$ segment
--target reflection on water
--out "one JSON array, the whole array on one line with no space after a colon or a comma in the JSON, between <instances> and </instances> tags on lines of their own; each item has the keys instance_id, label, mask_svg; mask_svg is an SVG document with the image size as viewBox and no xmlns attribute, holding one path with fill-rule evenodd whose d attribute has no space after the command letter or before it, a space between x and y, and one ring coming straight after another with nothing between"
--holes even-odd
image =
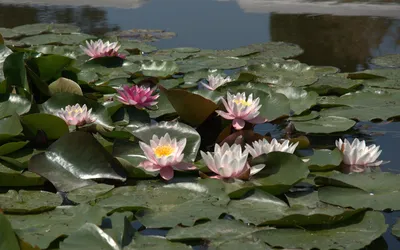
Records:
<instances>
[{"instance_id":1,"label":"reflection on water","mask_svg":"<svg viewBox=\"0 0 400 250\"><path fill-rule=\"evenodd\" d=\"M300 61L304 61L314 65L328 65L340 67L342 70L349 71L361 70L369 67L367 62L372 56L376 56L385 52L386 47L380 48L384 41L392 48L391 54L395 52L400 53L400 45L395 43L400 42L400 33L392 31L400 28L400 22L388 19L380 18L373 18L361 16L353 17L343 17L326 15L320 16L292 15L272 14L270 27L271 37L272 41L284 41L299 44L306 52L298 58Z\"/></svg>"}]
</instances>

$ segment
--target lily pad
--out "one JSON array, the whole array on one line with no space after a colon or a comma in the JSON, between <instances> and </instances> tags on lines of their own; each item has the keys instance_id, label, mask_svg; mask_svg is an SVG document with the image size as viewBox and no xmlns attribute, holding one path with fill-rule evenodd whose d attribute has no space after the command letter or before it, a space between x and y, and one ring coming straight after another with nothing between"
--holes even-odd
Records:
<instances>
[{"instance_id":1,"label":"lily pad","mask_svg":"<svg viewBox=\"0 0 400 250\"><path fill-rule=\"evenodd\" d=\"M36 155L32 157L29 163L29 170L39 174L49 180L60 191L68 191L93 184L90 179L112 179L121 181L125 181L121 167L94 137L87 133L78 131L65 135L55 142L44 152Z\"/></svg>"},{"instance_id":2,"label":"lily pad","mask_svg":"<svg viewBox=\"0 0 400 250\"><path fill-rule=\"evenodd\" d=\"M18 240L12 228L10 223L5 216L1 213L0 214L0 225L2 225L0 228L0 249L9 250L20 250Z\"/></svg>"},{"instance_id":3,"label":"lily pad","mask_svg":"<svg viewBox=\"0 0 400 250\"><path fill-rule=\"evenodd\" d=\"M256 191L254 194L243 199L239 200L231 200L228 206L228 213L237 219L247 223L251 223L259 226L262 225L268 225L290 227L301 227L313 225L331 225L350 218L356 214L364 211L363 209L355 210L349 210L325 204L319 201L317 192L305 193L295 196L291 194L289 206L283 201L270 194L259 191Z\"/></svg>"},{"instance_id":4,"label":"lily pad","mask_svg":"<svg viewBox=\"0 0 400 250\"><path fill-rule=\"evenodd\" d=\"M15 170L7 167L0 163L0 186L11 187L38 186L42 186L45 182L46 180L40 176L34 173L27 171L22 172L22 168L21 170Z\"/></svg>"},{"instance_id":5,"label":"lily pad","mask_svg":"<svg viewBox=\"0 0 400 250\"><path fill-rule=\"evenodd\" d=\"M81 87L75 82L69 79L61 77L49 85L49 90L51 95L53 95L57 93L65 92L79 95L83 95L83 93Z\"/></svg>"},{"instance_id":6,"label":"lily pad","mask_svg":"<svg viewBox=\"0 0 400 250\"><path fill-rule=\"evenodd\" d=\"M112 237L107 234L101 229L93 223L86 223L78 230L70 235L67 239L60 243L60 250L67 250L71 249L82 250L95 250L99 249L106 250L120 250L118 245L112 238Z\"/></svg>"},{"instance_id":7,"label":"lily pad","mask_svg":"<svg viewBox=\"0 0 400 250\"><path fill-rule=\"evenodd\" d=\"M193 248L190 246L186 245L182 243L174 242L169 241L162 237L152 236L143 236L139 234L136 234L131 244L124 248L124 250L135 250L139 249L148 250L155 250L159 249L168 250L190 250Z\"/></svg>"},{"instance_id":8,"label":"lily pad","mask_svg":"<svg viewBox=\"0 0 400 250\"><path fill-rule=\"evenodd\" d=\"M335 174L328 177L318 177L314 179L316 184L326 186L319 189L319 197L321 201L332 204L344 207L363 208L371 208L377 210L383 210L387 209L400 210L400 206L397 201L400 195L398 184L400 176L392 173L384 172L374 172L370 173Z\"/></svg>"},{"instance_id":9,"label":"lily pad","mask_svg":"<svg viewBox=\"0 0 400 250\"><path fill-rule=\"evenodd\" d=\"M256 58L260 56L264 58L269 58L273 57L280 58L289 58L297 56L303 53L304 52L302 48L295 44L282 42L266 42L268 43L253 44L246 46L246 48L253 49L258 51L262 53L249 57L252 58Z\"/></svg>"},{"instance_id":10,"label":"lily pad","mask_svg":"<svg viewBox=\"0 0 400 250\"><path fill-rule=\"evenodd\" d=\"M136 41L128 40L121 40L119 42L121 46L120 50L125 50L131 52L133 52L133 54L140 54L140 52L145 53L149 53L158 49L154 46L149 44Z\"/></svg>"},{"instance_id":11,"label":"lily pad","mask_svg":"<svg viewBox=\"0 0 400 250\"><path fill-rule=\"evenodd\" d=\"M4 66L4 63L7 57L13 53L13 51L9 49L9 48L2 44L0 44L0 81L3 81L5 79L3 70Z\"/></svg>"},{"instance_id":12,"label":"lily pad","mask_svg":"<svg viewBox=\"0 0 400 250\"><path fill-rule=\"evenodd\" d=\"M10 116L17 112L18 116L26 113L30 111L31 106L31 102L27 99L21 96L13 94L1 94L0 97L0 119L5 117Z\"/></svg>"},{"instance_id":13,"label":"lily pad","mask_svg":"<svg viewBox=\"0 0 400 250\"><path fill-rule=\"evenodd\" d=\"M336 74L337 75L320 76L317 82L312 85L307 87L308 90L314 91L321 95L334 94L342 95L343 94L357 90L364 82L363 80L353 80L345 78L345 76Z\"/></svg>"},{"instance_id":14,"label":"lily pad","mask_svg":"<svg viewBox=\"0 0 400 250\"><path fill-rule=\"evenodd\" d=\"M161 122L154 125L144 126L132 132L133 135L138 138L142 141L148 144L152 138L153 135L157 135L159 137L164 136L167 132L171 138L175 138L179 140L186 138L186 145L183 151L185 160L190 162L194 161L194 160L197 155L200 145L201 138L197 131L191 127L185 124L177 122Z\"/></svg>"},{"instance_id":15,"label":"lily pad","mask_svg":"<svg viewBox=\"0 0 400 250\"><path fill-rule=\"evenodd\" d=\"M400 54L390 54L392 55L387 55L374 58L371 61L373 64L384 67L400 67Z\"/></svg>"},{"instance_id":16,"label":"lily pad","mask_svg":"<svg viewBox=\"0 0 400 250\"><path fill-rule=\"evenodd\" d=\"M77 33L73 33L75 34L43 34L34 36L26 37L20 40L20 42L25 44L28 45L43 45L47 44L56 45L76 45L81 43L86 40L91 39L95 39L96 37L90 35Z\"/></svg>"},{"instance_id":17,"label":"lily pad","mask_svg":"<svg viewBox=\"0 0 400 250\"><path fill-rule=\"evenodd\" d=\"M315 152L311 156L303 158L304 159L309 159L306 163L311 171L325 171L334 169L338 167L341 163L343 159L342 154L338 149L331 150L325 149L322 149L318 150L312 150Z\"/></svg>"},{"instance_id":18,"label":"lily pad","mask_svg":"<svg viewBox=\"0 0 400 250\"><path fill-rule=\"evenodd\" d=\"M168 39L176 36L176 33L163 30L154 29L130 29L132 30L115 31L109 32L104 35L107 37L115 37L132 40L147 42L151 42L160 40L161 39Z\"/></svg>"},{"instance_id":19,"label":"lily pad","mask_svg":"<svg viewBox=\"0 0 400 250\"><path fill-rule=\"evenodd\" d=\"M23 35L12 29L6 28L1 27L3 28L0 28L0 33L2 37L6 39L10 39L17 38L22 36Z\"/></svg>"},{"instance_id":20,"label":"lily pad","mask_svg":"<svg viewBox=\"0 0 400 250\"><path fill-rule=\"evenodd\" d=\"M4 76L7 81L9 85L18 87L23 89L28 92L30 92L29 83L28 84L27 73L25 67L25 63L24 59L25 53L23 52L17 52L15 53L9 54L5 59L3 65ZM6 50L4 52L7 54Z\"/></svg>"},{"instance_id":21,"label":"lily pad","mask_svg":"<svg viewBox=\"0 0 400 250\"><path fill-rule=\"evenodd\" d=\"M22 126L17 115L12 115L12 116L4 118L0 120L0 142L9 140L11 138L16 136L20 134L23 130Z\"/></svg>"},{"instance_id":22,"label":"lily pad","mask_svg":"<svg viewBox=\"0 0 400 250\"><path fill-rule=\"evenodd\" d=\"M106 211L100 207L87 205L81 205L77 206L68 206L58 207L51 211L43 213L30 215L6 215L19 238L32 245L36 245L42 249L46 249L50 244L52 242L57 239L76 232L80 227L86 223L93 223L97 225L101 224L102 219L105 215Z\"/></svg>"},{"instance_id":23,"label":"lily pad","mask_svg":"<svg viewBox=\"0 0 400 250\"><path fill-rule=\"evenodd\" d=\"M4 194L0 194L0 208L6 213L20 214L37 213L46 211L51 210L58 206L62 204L62 198L60 195L48 192L42 191L29 191L21 190L18 192L14 190L10 190Z\"/></svg>"},{"instance_id":24,"label":"lily pad","mask_svg":"<svg viewBox=\"0 0 400 250\"><path fill-rule=\"evenodd\" d=\"M93 201L98 197L108 192L114 188L114 186L105 184L97 184L93 185L87 186L73 190L67 194L68 199L77 203L85 203L91 201Z\"/></svg>"},{"instance_id":25,"label":"lily pad","mask_svg":"<svg viewBox=\"0 0 400 250\"><path fill-rule=\"evenodd\" d=\"M22 148L30 142L28 141L21 141L17 142L11 142L4 144L0 146L0 156L6 155L16 151Z\"/></svg>"},{"instance_id":26,"label":"lily pad","mask_svg":"<svg viewBox=\"0 0 400 250\"><path fill-rule=\"evenodd\" d=\"M316 134L321 133L326 134L330 133L346 131L353 127L356 123L355 121L348 119L344 117L334 116L322 116L316 119L305 121L293 121L296 130L307 133L314 133Z\"/></svg>"},{"instance_id":27,"label":"lily pad","mask_svg":"<svg viewBox=\"0 0 400 250\"><path fill-rule=\"evenodd\" d=\"M357 250L370 244L374 240L380 237L385 232L387 228L384 217L381 213L373 212L367 212L361 221L354 221L353 223L346 225L338 225L335 227L330 229L316 230L292 229L291 228L259 231L255 235L266 242L271 246L275 247L292 248L298 248L310 250L313 249L328 250L332 249L345 250Z\"/></svg>"},{"instance_id":28,"label":"lily pad","mask_svg":"<svg viewBox=\"0 0 400 250\"><path fill-rule=\"evenodd\" d=\"M300 88L288 87L284 88L279 88L274 91L277 93L279 93L284 95L289 99L290 105L291 110L293 110L295 114L300 114L304 111L307 110L313 106L316 105L317 101L318 94L312 91L308 92Z\"/></svg>"},{"instance_id":29,"label":"lily pad","mask_svg":"<svg viewBox=\"0 0 400 250\"><path fill-rule=\"evenodd\" d=\"M34 139L40 129L42 131L46 134L47 139L51 140L55 140L68 133L69 133L68 126L64 120L58 117L53 115L40 113L32 114L26 115L21 117L21 121L24 128L24 134L28 137Z\"/></svg>"},{"instance_id":30,"label":"lily pad","mask_svg":"<svg viewBox=\"0 0 400 250\"><path fill-rule=\"evenodd\" d=\"M260 171L260 172L256 174L252 183L259 188L274 195L280 194L286 192L295 184L307 177L309 171L307 165L295 155L283 152L272 152L266 155L264 154L258 157L254 158L251 162L252 166L260 164L264 164L267 166Z\"/></svg>"},{"instance_id":31,"label":"lily pad","mask_svg":"<svg viewBox=\"0 0 400 250\"><path fill-rule=\"evenodd\" d=\"M398 219L397 221L392 228L392 234L397 237L400 238L400 222Z\"/></svg>"},{"instance_id":32,"label":"lily pad","mask_svg":"<svg viewBox=\"0 0 400 250\"><path fill-rule=\"evenodd\" d=\"M12 30L15 32L22 34L26 36L38 35L39 34L51 32L54 33L75 33L80 31L80 28L76 26L68 24L53 24L41 23L38 23L34 24L28 24L15 27Z\"/></svg>"},{"instance_id":33,"label":"lily pad","mask_svg":"<svg viewBox=\"0 0 400 250\"><path fill-rule=\"evenodd\" d=\"M191 58L184 60L177 61L179 67L179 71L183 73L205 69L233 69L242 67L246 65L247 61L243 59L236 57L220 57L206 56L197 57Z\"/></svg>"},{"instance_id":34,"label":"lily pad","mask_svg":"<svg viewBox=\"0 0 400 250\"><path fill-rule=\"evenodd\" d=\"M140 69L145 76L162 77L166 77L172 75L177 72L178 72L178 66L175 62L169 61L162 61L147 60L139 62L138 62L140 66Z\"/></svg>"}]
</instances>

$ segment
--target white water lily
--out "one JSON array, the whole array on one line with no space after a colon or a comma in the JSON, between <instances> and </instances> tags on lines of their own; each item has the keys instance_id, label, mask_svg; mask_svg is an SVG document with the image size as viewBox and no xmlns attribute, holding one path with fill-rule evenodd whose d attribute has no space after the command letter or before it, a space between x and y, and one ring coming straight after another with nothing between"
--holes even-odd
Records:
<instances>
[{"instance_id":1,"label":"white water lily","mask_svg":"<svg viewBox=\"0 0 400 250\"><path fill-rule=\"evenodd\" d=\"M143 142L139 142L139 146L143 151L147 159L147 160L141 162L139 166L150 172L160 171L160 175L163 179L168 180L172 179L174 175L174 168L182 170L189 170L193 168L190 164L186 164L182 162L184 156L183 151L186 145L186 138L178 141L176 138L171 139L167 132L165 135L159 138L157 135L153 135L149 145Z\"/></svg>"},{"instance_id":2,"label":"white water lily","mask_svg":"<svg viewBox=\"0 0 400 250\"><path fill-rule=\"evenodd\" d=\"M261 118L259 110L263 105L259 105L260 101L259 97L253 100L253 94L250 94L246 99L246 93L238 93L235 95L233 95L228 92L227 95L227 100L221 98L227 112L219 110L216 111L219 115L228 120L233 120L232 123L233 127L237 130L243 129L246 121L253 124L260 124L264 123L268 120L262 117Z\"/></svg>"},{"instance_id":3,"label":"white water lily","mask_svg":"<svg viewBox=\"0 0 400 250\"><path fill-rule=\"evenodd\" d=\"M233 144L231 147L225 142L222 147L217 144L215 144L214 150L213 154L209 152L205 153L206 152L201 151L201 155L204 161L210 170L218 175L213 178L220 178L218 179L227 178L237 178L243 175L249 168L247 163L248 153L247 149L242 152L241 146L237 144Z\"/></svg>"},{"instance_id":4,"label":"white water lily","mask_svg":"<svg viewBox=\"0 0 400 250\"><path fill-rule=\"evenodd\" d=\"M64 120L69 126L81 126L92 123L97 119L91 115L92 109L88 110L86 105L81 106L78 104L74 104L76 105L69 105L57 112L57 116L58 116Z\"/></svg>"},{"instance_id":5,"label":"white water lily","mask_svg":"<svg viewBox=\"0 0 400 250\"><path fill-rule=\"evenodd\" d=\"M269 142L265 139L256 141L252 143L252 146L248 144L246 144L246 148L252 156L254 158L263 154L267 154L271 152L277 152L275 151L291 153L292 154L295 150L299 143L300 142L294 143L290 143L290 141L288 140L284 140L283 143L278 142L275 138L270 142Z\"/></svg>"},{"instance_id":6,"label":"white water lily","mask_svg":"<svg viewBox=\"0 0 400 250\"><path fill-rule=\"evenodd\" d=\"M201 84L206 88L213 91L214 90L228 82L232 81L230 77L229 76L225 78L219 74L215 76L213 75L209 75L207 79L208 83L208 84L202 82Z\"/></svg>"},{"instance_id":7,"label":"white water lily","mask_svg":"<svg viewBox=\"0 0 400 250\"><path fill-rule=\"evenodd\" d=\"M340 139L336 141L336 145L338 149L342 152L343 158L343 162L347 165L363 167L370 167L382 165L383 161L377 161L378 158L383 150L379 150L380 147L374 144L370 145L371 146L366 146L366 140L361 141L357 138L351 143L346 139L343 141ZM362 168L357 168L361 171L356 171L361 173Z\"/></svg>"}]
</instances>

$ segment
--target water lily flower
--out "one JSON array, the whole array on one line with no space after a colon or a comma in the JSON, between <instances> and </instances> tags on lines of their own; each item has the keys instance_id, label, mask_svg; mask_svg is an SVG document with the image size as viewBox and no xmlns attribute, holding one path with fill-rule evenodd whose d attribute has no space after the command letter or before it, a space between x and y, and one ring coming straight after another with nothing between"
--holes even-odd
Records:
<instances>
[{"instance_id":1,"label":"water lily flower","mask_svg":"<svg viewBox=\"0 0 400 250\"><path fill-rule=\"evenodd\" d=\"M119 50L121 46L116 42L104 42L100 39L97 41L90 40L90 42L86 41L86 47L81 45L80 46L81 49L89 56L93 59L103 57L119 57L123 59L125 59L125 55L118 53L118 49Z\"/></svg>"},{"instance_id":2,"label":"water lily flower","mask_svg":"<svg viewBox=\"0 0 400 250\"><path fill-rule=\"evenodd\" d=\"M384 161L377 161L377 160L381 153L380 147L374 144L366 147L366 140L361 141L357 138L351 143L346 139L343 141L340 139L336 141L336 145L338 149L342 152L343 157L343 161L346 165L355 166L357 168L352 168L358 172L363 172L363 168L377 166L381 165Z\"/></svg>"},{"instance_id":3,"label":"water lily flower","mask_svg":"<svg viewBox=\"0 0 400 250\"><path fill-rule=\"evenodd\" d=\"M135 85L131 87L127 86L123 86L122 90L118 90L119 96L117 96L118 100L124 104L127 105L132 105L139 109L146 108L150 107L157 104L159 102L155 101L159 98L159 94L153 95L155 88L151 89L150 87L139 86Z\"/></svg>"},{"instance_id":4,"label":"water lily flower","mask_svg":"<svg viewBox=\"0 0 400 250\"><path fill-rule=\"evenodd\" d=\"M74 106L69 105L64 108L61 108L61 111L58 112L57 115L58 116L64 120L69 126L81 126L92 123L97 119L91 115L92 109L88 110L86 105L80 106L79 104L75 104Z\"/></svg>"},{"instance_id":5,"label":"water lily flower","mask_svg":"<svg viewBox=\"0 0 400 250\"><path fill-rule=\"evenodd\" d=\"M139 142L139 146L143 151L147 159L138 165L143 168L147 171L152 172L160 171L160 175L163 179L168 180L172 179L174 175L174 169L185 170L189 170L193 169L193 165L182 162L184 155L183 151L186 145L186 138L178 141L176 138L171 139L168 133L158 139L158 135L153 135L149 145L143 142Z\"/></svg>"},{"instance_id":6,"label":"water lily flower","mask_svg":"<svg viewBox=\"0 0 400 250\"><path fill-rule=\"evenodd\" d=\"M233 144L231 147L225 142L222 147L217 144L215 144L214 150L213 154L209 152L205 153L206 152L201 151L201 155L204 161L210 170L217 174L214 178L222 179L225 178L239 178L249 170L249 166L247 163L248 153L247 149L242 152L241 146L237 144Z\"/></svg>"},{"instance_id":7,"label":"water lily flower","mask_svg":"<svg viewBox=\"0 0 400 250\"><path fill-rule=\"evenodd\" d=\"M254 101L251 93L246 100L246 93L238 93L235 95L233 95L228 92L227 95L227 100L221 98L227 112L219 110L215 111L224 118L229 120L233 120L232 123L233 127L237 130L241 130L245 125L246 121L250 123L257 124L266 123L267 119L261 117L259 111L262 106L263 105L259 105L260 99L256 98Z\"/></svg>"},{"instance_id":8,"label":"water lily flower","mask_svg":"<svg viewBox=\"0 0 400 250\"><path fill-rule=\"evenodd\" d=\"M214 90L228 82L232 81L230 77L229 76L225 78L219 74L215 76L213 75L209 75L207 79L208 83L208 84L202 82L202 85L209 90Z\"/></svg>"},{"instance_id":9,"label":"water lily flower","mask_svg":"<svg viewBox=\"0 0 400 250\"><path fill-rule=\"evenodd\" d=\"M254 158L263 154L267 154L271 152L275 152L275 151L291 153L292 154L295 150L299 143L300 142L294 143L290 143L290 141L288 140L284 140L283 143L278 142L275 138L270 142L269 142L265 139L256 141L252 143L252 146L248 144L246 144L246 148L252 156Z\"/></svg>"}]
</instances>

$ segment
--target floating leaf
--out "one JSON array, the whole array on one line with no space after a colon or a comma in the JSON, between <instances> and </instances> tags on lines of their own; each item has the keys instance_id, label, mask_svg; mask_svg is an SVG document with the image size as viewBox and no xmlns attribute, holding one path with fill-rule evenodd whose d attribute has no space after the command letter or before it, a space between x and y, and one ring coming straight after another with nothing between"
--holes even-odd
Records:
<instances>
[{"instance_id":1,"label":"floating leaf","mask_svg":"<svg viewBox=\"0 0 400 250\"><path fill-rule=\"evenodd\" d=\"M305 157L304 159L309 159L306 163L311 171L325 171L334 169L338 167L341 163L343 159L341 151L337 149L331 150L325 149L322 149L318 150L313 150L314 152L312 156Z\"/></svg>"},{"instance_id":2,"label":"floating leaf","mask_svg":"<svg viewBox=\"0 0 400 250\"><path fill-rule=\"evenodd\" d=\"M321 95L324 94L324 95L331 94L339 94L337 95L345 94L349 92L354 91L360 87L363 83L363 81L361 80L353 80L345 78L344 75L330 75L326 76L323 76L319 77L318 81L312 85L307 87L308 90L314 91Z\"/></svg>"},{"instance_id":3,"label":"floating leaf","mask_svg":"<svg viewBox=\"0 0 400 250\"><path fill-rule=\"evenodd\" d=\"M17 142L11 142L4 144L0 146L0 156L9 154L18 150L22 148L30 142L28 141L21 141Z\"/></svg>"},{"instance_id":4,"label":"floating leaf","mask_svg":"<svg viewBox=\"0 0 400 250\"><path fill-rule=\"evenodd\" d=\"M306 178L309 172L307 165L301 160L296 156L292 154L281 152L271 152L271 153L254 158L251 162L252 166L260 164L264 164L267 166L262 170L256 174L252 183L261 189L274 195L280 194L285 192L289 190L293 185L305 178Z\"/></svg>"},{"instance_id":5,"label":"floating leaf","mask_svg":"<svg viewBox=\"0 0 400 250\"><path fill-rule=\"evenodd\" d=\"M0 214L0 226L1 224L0 231L0 249L5 250L20 250L18 240L12 228L10 223L5 216L1 213Z\"/></svg>"},{"instance_id":6,"label":"floating leaf","mask_svg":"<svg viewBox=\"0 0 400 250\"><path fill-rule=\"evenodd\" d=\"M387 209L400 210L400 204L396 201L400 198L399 185L400 176L392 173L376 172L371 173L360 173L342 174L338 173L327 177L319 177L315 178L316 184L326 186L319 189L319 197L321 201L332 204L344 207L363 208L371 208L377 210L383 210Z\"/></svg>"},{"instance_id":7,"label":"floating leaf","mask_svg":"<svg viewBox=\"0 0 400 250\"><path fill-rule=\"evenodd\" d=\"M92 135L81 131L65 135L51 145L46 152L35 155L30 161L29 166L29 170L39 174L49 180L60 191L68 191L89 185L94 183L89 179L100 179L100 178L124 181L126 179L117 173L121 173L121 167Z\"/></svg>"},{"instance_id":8,"label":"floating leaf","mask_svg":"<svg viewBox=\"0 0 400 250\"><path fill-rule=\"evenodd\" d=\"M84 95L83 94L81 87L75 82L69 79L61 77L61 78L58 79L50 84L49 87L50 94L53 95L57 93L64 92L80 95Z\"/></svg>"},{"instance_id":9,"label":"floating leaf","mask_svg":"<svg viewBox=\"0 0 400 250\"><path fill-rule=\"evenodd\" d=\"M242 67L247 64L246 60L235 57L219 57L205 56L200 57L196 57L178 61L177 62L179 66L179 71L183 73L205 69L233 69Z\"/></svg>"},{"instance_id":10,"label":"floating leaf","mask_svg":"<svg viewBox=\"0 0 400 250\"><path fill-rule=\"evenodd\" d=\"M7 57L13 53L13 51L11 50L3 44L0 44L0 81L3 81L5 79L3 70L4 66L4 63Z\"/></svg>"},{"instance_id":11,"label":"floating leaf","mask_svg":"<svg viewBox=\"0 0 400 250\"><path fill-rule=\"evenodd\" d=\"M181 243L169 241L162 237L152 236L143 236L139 234L136 234L131 244L125 248L123 249L126 250L134 250L138 249L145 250L154 250L158 249L169 250L188 250L192 249L192 247Z\"/></svg>"},{"instance_id":12,"label":"floating leaf","mask_svg":"<svg viewBox=\"0 0 400 250\"><path fill-rule=\"evenodd\" d=\"M160 39L167 39L175 36L177 35L173 32L169 32L164 30L150 29L129 29L131 30L115 31L109 32L104 35L107 37L116 37L130 40L145 41L156 41Z\"/></svg>"},{"instance_id":13,"label":"floating leaf","mask_svg":"<svg viewBox=\"0 0 400 250\"><path fill-rule=\"evenodd\" d=\"M49 114L37 113L33 114L25 115L21 117L21 121L24 128L24 134L29 137L33 138L37 135L39 130L43 131L46 135L49 140L55 140L68 133L69 133L68 126L65 121L57 116L51 115Z\"/></svg>"},{"instance_id":14,"label":"floating leaf","mask_svg":"<svg viewBox=\"0 0 400 250\"><path fill-rule=\"evenodd\" d=\"M55 240L75 232L83 225L86 223L93 223L97 225L101 224L102 219L105 215L106 211L99 207L87 205L81 205L77 206L70 206L58 207L51 211L43 213L30 215L8 215L6 216L10 221L19 238L33 245L37 245L41 249L45 249Z\"/></svg>"},{"instance_id":15,"label":"floating leaf","mask_svg":"<svg viewBox=\"0 0 400 250\"><path fill-rule=\"evenodd\" d=\"M140 54L140 52L147 53L157 50L157 48L156 47L149 44L144 43L136 41L128 40L120 40L119 42L121 46L120 50L125 50L131 52L137 52L133 54Z\"/></svg>"},{"instance_id":16,"label":"floating leaf","mask_svg":"<svg viewBox=\"0 0 400 250\"><path fill-rule=\"evenodd\" d=\"M9 55L5 60L3 66L4 75L9 85L18 87L30 92L30 90L26 72L24 58L24 52L17 52Z\"/></svg>"},{"instance_id":17,"label":"floating leaf","mask_svg":"<svg viewBox=\"0 0 400 250\"><path fill-rule=\"evenodd\" d=\"M13 115L15 112L19 115L25 114L26 113L30 110L31 106L31 102L27 99L21 96L13 94L1 94L0 97L0 118L2 118Z\"/></svg>"},{"instance_id":18,"label":"floating leaf","mask_svg":"<svg viewBox=\"0 0 400 250\"><path fill-rule=\"evenodd\" d=\"M45 183L45 179L38 175L34 173L27 171L22 172L22 169L18 171L7 167L0 163L0 186L11 187L37 186L41 186Z\"/></svg>"},{"instance_id":19,"label":"floating leaf","mask_svg":"<svg viewBox=\"0 0 400 250\"><path fill-rule=\"evenodd\" d=\"M380 237L385 232L387 228L384 217L381 213L373 212L367 212L361 221L355 221L351 224L345 225L338 225L335 227L330 229L316 230L292 229L291 228L259 231L253 235L263 240L273 247L294 248L298 248L310 250L313 249L328 250L332 249L345 250L357 250L370 244L374 240Z\"/></svg>"},{"instance_id":20,"label":"floating leaf","mask_svg":"<svg viewBox=\"0 0 400 250\"><path fill-rule=\"evenodd\" d=\"M90 39L95 39L96 37L90 35L84 34L74 33L76 34L45 34L27 37L20 40L20 42L29 45L42 45L46 44L61 45L70 45L79 44L84 41Z\"/></svg>"},{"instance_id":21,"label":"floating leaf","mask_svg":"<svg viewBox=\"0 0 400 250\"><path fill-rule=\"evenodd\" d=\"M3 141L9 140L9 139L18 135L23 131L21 124L17 115L14 115L9 117L1 119L0 122L0 142Z\"/></svg>"},{"instance_id":22,"label":"floating leaf","mask_svg":"<svg viewBox=\"0 0 400 250\"><path fill-rule=\"evenodd\" d=\"M297 56L303 53L303 49L298 46L298 45L290 43L280 42L266 42L268 43L252 44L244 47L261 52L260 54L256 54L249 57L252 59L256 59L261 57L264 58L273 58L271 57L280 58L289 58Z\"/></svg>"},{"instance_id":23,"label":"floating leaf","mask_svg":"<svg viewBox=\"0 0 400 250\"><path fill-rule=\"evenodd\" d=\"M397 237L400 238L400 221L399 218L392 228L392 234Z\"/></svg>"},{"instance_id":24,"label":"floating leaf","mask_svg":"<svg viewBox=\"0 0 400 250\"><path fill-rule=\"evenodd\" d=\"M387 55L374 58L371 61L373 64L384 67L400 67L400 54L389 54L391 55Z\"/></svg>"},{"instance_id":25,"label":"floating leaf","mask_svg":"<svg viewBox=\"0 0 400 250\"><path fill-rule=\"evenodd\" d=\"M330 133L346 131L353 127L356 123L355 121L348 119L344 117L334 116L322 116L316 119L305 121L293 121L296 130L307 133Z\"/></svg>"},{"instance_id":26,"label":"floating leaf","mask_svg":"<svg viewBox=\"0 0 400 250\"><path fill-rule=\"evenodd\" d=\"M290 105L291 110L293 110L295 114L300 114L304 111L307 110L313 106L317 103L317 100L318 94L314 92L308 92L300 88L288 87L284 88L279 88L274 91L277 93L279 93L284 95L289 99Z\"/></svg>"},{"instance_id":27,"label":"floating leaf","mask_svg":"<svg viewBox=\"0 0 400 250\"><path fill-rule=\"evenodd\" d=\"M4 194L0 194L0 209L7 213L16 213L20 214L37 213L46 211L51 210L58 206L62 204L62 198L60 195L48 192L42 191L29 191L21 190L18 192L14 190L10 190Z\"/></svg>"},{"instance_id":28,"label":"floating leaf","mask_svg":"<svg viewBox=\"0 0 400 250\"><path fill-rule=\"evenodd\" d=\"M94 201L97 197L108 192L114 188L114 186L105 184L97 184L93 185L87 186L73 190L67 194L68 199L77 203L85 203L90 201Z\"/></svg>"},{"instance_id":29,"label":"floating leaf","mask_svg":"<svg viewBox=\"0 0 400 250\"><path fill-rule=\"evenodd\" d=\"M140 69L145 76L162 77L166 77L172 75L177 72L178 72L178 66L175 62L169 61L162 61L147 60L139 62L138 62L140 65Z\"/></svg>"},{"instance_id":30,"label":"floating leaf","mask_svg":"<svg viewBox=\"0 0 400 250\"><path fill-rule=\"evenodd\" d=\"M18 26L13 28L12 31L22 34L26 36L38 35L38 34L51 32L54 33L75 33L80 31L80 28L73 25L67 24L53 24L41 23L38 23L34 24L29 24Z\"/></svg>"}]
</instances>

